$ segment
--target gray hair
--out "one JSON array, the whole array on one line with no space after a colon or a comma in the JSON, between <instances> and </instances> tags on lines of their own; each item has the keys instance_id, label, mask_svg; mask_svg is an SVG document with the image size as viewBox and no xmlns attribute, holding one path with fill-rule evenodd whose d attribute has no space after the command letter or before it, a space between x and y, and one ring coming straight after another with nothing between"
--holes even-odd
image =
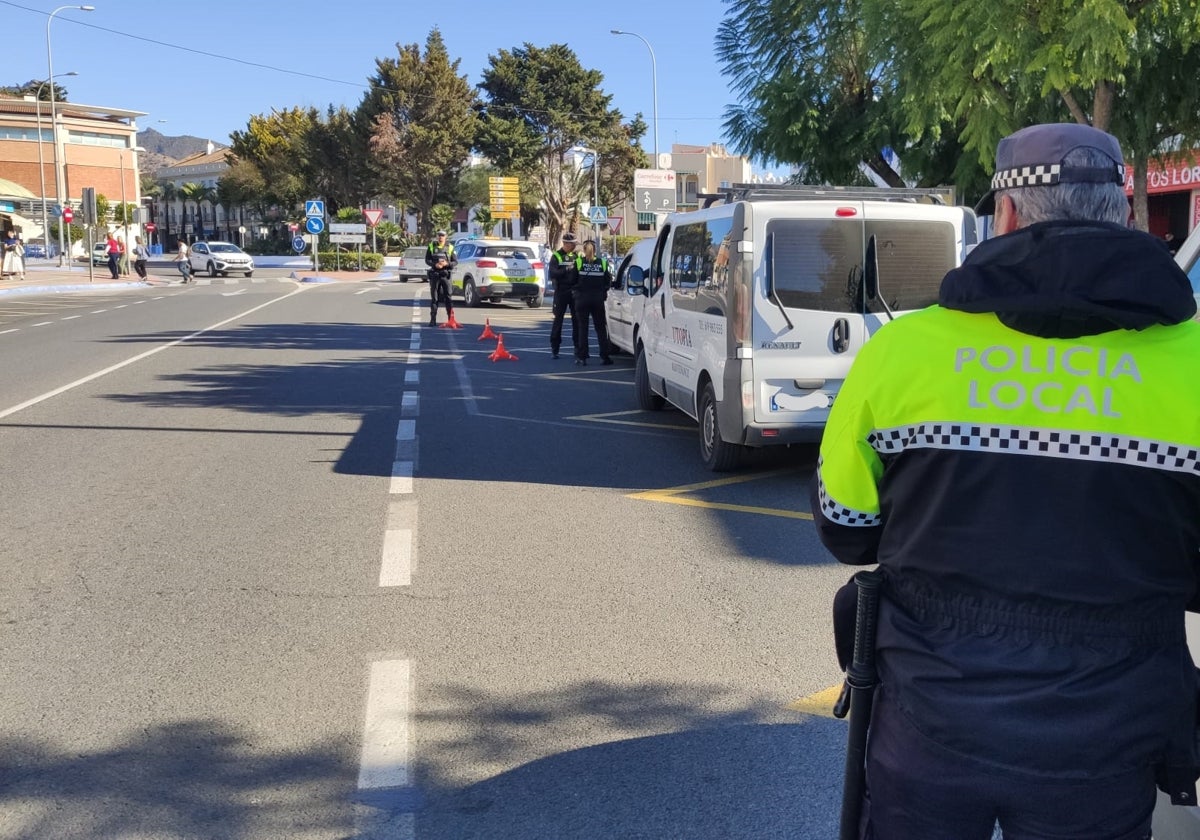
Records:
<instances>
[{"instance_id":1,"label":"gray hair","mask_svg":"<svg viewBox=\"0 0 1200 840\"><path fill-rule=\"evenodd\" d=\"M1026 225L1050 221L1096 221L1126 225L1131 211L1123 185L1108 183L1077 183L1015 188L1000 191L999 195L1011 198L1022 223ZM1114 163L1109 156L1096 149L1081 147L1068 153L1063 161L1064 165L1087 167L1111 167Z\"/></svg>"}]
</instances>

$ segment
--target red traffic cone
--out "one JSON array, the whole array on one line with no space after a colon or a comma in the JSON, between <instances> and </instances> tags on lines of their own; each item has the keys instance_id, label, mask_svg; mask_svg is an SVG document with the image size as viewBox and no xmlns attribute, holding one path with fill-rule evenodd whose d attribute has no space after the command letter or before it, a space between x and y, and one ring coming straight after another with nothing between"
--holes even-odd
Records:
<instances>
[{"instance_id":1,"label":"red traffic cone","mask_svg":"<svg viewBox=\"0 0 1200 840\"><path fill-rule=\"evenodd\" d=\"M504 346L502 333L497 336L498 341L497 348L488 358L494 362L500 360L507 360L518 361L517 356L508 352Z\"/></svg>"},{"instance_id":2,"label":"red traffic cone","mask_svg":"<svg viewBox=\"0 0 1200 840\"><path fill-rule=\"evenodd\" d=\"M485 319L485 329L481 335L479 336L477 340L481 340L493 338L498 338L497 334L493 332L490 326L490 319Z\"/></svg>"},{"instance_id":3,"label":"red traffic cone","mask_svg":"<svg viewBox=\"0 0 1200 840\"><path fill-rule=\"evenodd\" d=\"M444 328L461 329L462 325L456 321L453 310L451 310L448 319L441 326Z\"/></svg>"}]
</instances>

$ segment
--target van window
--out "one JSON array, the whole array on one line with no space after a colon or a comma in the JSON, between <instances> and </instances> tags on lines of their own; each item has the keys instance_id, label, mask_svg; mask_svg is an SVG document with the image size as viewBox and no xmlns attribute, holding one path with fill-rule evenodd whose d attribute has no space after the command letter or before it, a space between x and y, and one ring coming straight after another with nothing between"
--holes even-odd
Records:
<instances>
[{"instance_id":1,"label":"van window","mask_svg":"<svg viewBox=\"0 0 1200 840\"><path fill-rule=\"evenodd\" d=\"M908 220L871 220L866 223L865 236L876 236L876 250L879 269L879 291L882 298L893 311L921 309L936 303L942 279L956 265L955 250L955 228L951 223ZM868 311L884 312L878 300L868 301Z\"/></svg>"},{"instance_id":2,"label":"van window","mask_svg":"<svg viewBox=\"0 0 1200 840\"><path fill-rule=\"evenodd\" d=\"M724 315L724 297L727 280L728 251L732 225L731 218L714 218L706 221L680 225L674 231L669 269L669 281L674 293L674 303L678 308L691 309L717 315Z\"/></svg>"},{"instance_id":3,"label":"van window","mask_svg":"<svg viewBox=\"0 0 1200 840\"><path fill-rule=\"evenodd\" d=\"M838 312L863 312L862 276L867 238L875 235L879 268L879 287L883 298L893 311L919 309L935 303L943 276L955 266L955 227L945 222L894 220L870 220L862 223L839 220L774 220L767 225L768 240L763 262L768 273L773 272L774 286L781 303L788 308ZM867 311L884 311L879 301L867 301Z\"/></svg>"}]
</instances>

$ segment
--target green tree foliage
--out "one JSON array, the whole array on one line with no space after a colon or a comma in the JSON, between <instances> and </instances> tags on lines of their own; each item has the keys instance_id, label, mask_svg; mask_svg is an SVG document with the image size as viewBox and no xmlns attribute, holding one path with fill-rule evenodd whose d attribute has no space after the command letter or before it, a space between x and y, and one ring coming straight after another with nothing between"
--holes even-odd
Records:
<instances>
[{"instance_id":1,"label":"green tree foliage","mask_svg":"<svg viewBox=\"0 0 1200 840\"><path fill-rule=\"evenodd\" d=\"M369 168L367 164L367 145L355 114L344 107L336 109L330 106L324 118L314 121L306 138L307 158L311 174L312 195L323 195L333 213L344 207L357 208L363 206L371 196Z\"/></svg>"},{"instance_id":2,"label":"green tree foliage","mask_svg":"<svg viewBox=\"0 0 1200 840\"><path fill-rule=\"evenodd\" d=\"M632 189L633 168L644 165L644 157L635 144L646 129L641 119L623 126L621 112L610 107L612 97L601 90L602 73L583 68L574 52L562 43L543 48L529 44L489 56L489 67L484 70L480 87L487 101L480 106L481 123L476 148L504 173L521 176L522 203L541 201L550 240L554 242L577 215L579 203L590 191L590 173L579 171L568 151L582 145L612 156L613 168L605 177L606 185L615 196L626 183Z\"/></svg>"},{"instance_id":3,"label":"green tree foliage","mask_svg":"<svg viewBox=\"0 0 1200 840\"><path fill-rule=\"evenodd\" d=\"M402 245L402 236L403 232L399 225L389 221L380 221L375 228L375 235L377 244L382 250L385 255L389 254L391 245Z\"/></svg>"},{"instance_id":4,"label":"green tree foliage","mask_svg":"<svg viewBox=\"0 0 1200 840\"><path fill-rule=\"evenodd\" d=\"M360 124L368 127L369 164L374 174L374 192L413 207L423 234L431 231L430 209L455 186L476 135L476 94L464 75L459 75L459 60L451 61L439 31L435 27L427 37L423 55L419 44L399 45L396 59L377 59L371 89L360 104L356 117Z\"/></svg>"},{"instance_id":5,"label":"green tree foliage","mask_svg":"<svg viewBox=\"0 0 1200 840\"><path fill-rule=\"evenodd\" d=\"M118 202L111 206L112 219L115 223L123 226L127 224L131 225L136 223L136 205L132 203L124 203Z\"/></svg>"},{"instance_id":6,"label":"green tree foliage","mask_svg":"<svg viewBox=\"0 0 1200 840\"><path fill-rule=\"evenodd\" d=\"M334 217L339 223L364 223L364 217L360 209L356 207L342 207L335 212Z\"/></svg>"},{"instance_id":7,"label":"green tree foliage","mask_svg":"<svg viewBox=\"0 0 1200 840\"><path fill-rule=\"evenodd\" d=\"M490 234L498 222L492 213L490 207L482 205L477 207L473 215L473 221L480 227L484 234Z\"/></svg>"},{"instance_id":8,"label":"green tree foliage","mask_svg":"<svg viewBox=\"0 0 1200 840\"><path fill-rule=\"evenodd\" d=\"M21 84L17 84L6 86L0 86L0 96L16 98L22 98L26 96L34 96L43 101L50 101L50 85L43 79L34 79ZM67 102L67 90L57 82L53 83L55 101L60 102Z\"/></svg>"},{"instance_id":9,"label":"green tree foliage","mask_svg":"<svg viewBox=\"0 0 1200 840\"><path fill-rule=\"evenodd\" d=\"M224 171L218 183L218 194L220 202L227 208L234 206L252 206L260 216L264 215L269 205L266 180L258 167L249 161L235 158L230 161L229 168Z\"/></svg>"},{"instance_id":10,"label":"green tree foliage","mask_svg":"<svg viewBox=\"0 0 1200 840\"><path fill-rule=\"evenodd\" d=\"M1200 19L1195 0L996 0L986 3L956 3L949 0L864 0L871 8L870 16L895 33L897 80L902 91L907 128L917 134L947 118L961 122L964 147L990 170L996 142L1008 132L1035 121L1068 119L1115 132L1136 158L1176 129L1164 114L1176 113L1176 106L1194 114L1198 111L1194 70L1179 73L1177 61L1191 53L1194 68L1194 47L1200 37Z\"/></svg>"},{"instance_id":11,"label":"green tree foliage","mask_svg":"<svg viewBox=\"0 0 1200 840\"><path fill-rule=\"evenodd\" d=\"M188 182L178 187L178 197L183 201L183 223L185 232L188 224L193 224L193 234L198 234L200 206L207 194L208 188L198 183ZM189 202L192 206L192 212L189 216L188 208Z\"/></svg>"},{"instance_id":12,"label":"green tree foliage","mask_svg":"<svg viewBox=\"0 0 1200 840\"><path fill-rule=\"evenodd\" d=\"M454 210L450 205L444 204L436 204L429 209L427 216L431 230L449 230L454 217Z\"/></svg>"},{"instance_id":13,"label":"green tree foliage","mask_svg":"<svg viewBox=\"0 0 1200 840\"><path fill-rule=\"evenodd\" d=\"M318 112L311 108L292 107L284 110L274 110L269 114L251 116L245 131L234 131L231 135L230 151L233 156L257 168L263 183L262 202L289 210L305 199L313 197L314 189L309 152L309 138L318 120Z\"/></svg>"}]
</instances>

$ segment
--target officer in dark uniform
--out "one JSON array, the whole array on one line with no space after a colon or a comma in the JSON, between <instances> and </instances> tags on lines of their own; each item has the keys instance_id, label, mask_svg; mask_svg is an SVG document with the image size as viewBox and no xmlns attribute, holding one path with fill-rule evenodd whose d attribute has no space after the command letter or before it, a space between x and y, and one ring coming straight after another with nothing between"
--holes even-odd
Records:
<instances>
[{"instance_id":1,"label":"officer in dark uniform","mask_svg":"<svg viewBox=\"0 0 1200 840\"><path fill-rule=\"evenodd\" d=\"M604 302L612 282L612 276L607 260L596 255L596 244L588 239L583 245L583 255L577 258L576 265L578 279L574 294L575 304L575 314L579 324L575 349L576 365L586 365L589 354L589 318L596 330L600 355L603 365L612 365Z\"/></svg>"},{"instance_id":2,"label":"officer in dark uniform","mask_svg":"<svg viewBox=\"0 0 1200 840\"><path fill-rule=\"evenodd\" d=\"M554 286L553 318L550 338L552 358L558 359L561 344L563 319L566 313L570 311L572 319L572 345L578 347L578 319L575 311L574 290L577 282L576 247L576 237L568 232L562 236L562 247L551 255L549 273Z\"/></svg>"},{"instance_id":3,"label":"officer in dark uniform","mask_svg":"<svg viewBox=\"0 0 1200 840\"><path fill-rule=\"evenodd\" d=\"M451 273L457 262L454 246L446 241L446 231L438 230L434 241L430 243L425 256L425 262L430 267L427 273L430 285L431 303L430 326L436 326L439 303L444 303L448 318L453 315L450 280Z\"/></svg>"},{"instance_id":4,"label":"officer in dark uniform","mask_svg":"<svg viewBox=\"0 0 1200 840\"><path fill-rule=\"evenodd\" d=\"M1200 327L1189 281L1154 236L1128 229L1122 148L1114 137L1087 125L1033 125L999 141L993 187L978 209L993 214L996 236L978 245L941 283L939 305L890 321L862 347L829 413L813 495L813 510L820 539L842 563L878 564L884 580L877 622L876 659L880 680L866 748L867 835L880 840L990 840L997 821L1005 837L1068 840L1141 840L1149 837L1158 784L1177 804L1196 805L1198 680L1184 633L1185 610L1200 610L1200 387Z\"/></svg>"}]
</instances>

